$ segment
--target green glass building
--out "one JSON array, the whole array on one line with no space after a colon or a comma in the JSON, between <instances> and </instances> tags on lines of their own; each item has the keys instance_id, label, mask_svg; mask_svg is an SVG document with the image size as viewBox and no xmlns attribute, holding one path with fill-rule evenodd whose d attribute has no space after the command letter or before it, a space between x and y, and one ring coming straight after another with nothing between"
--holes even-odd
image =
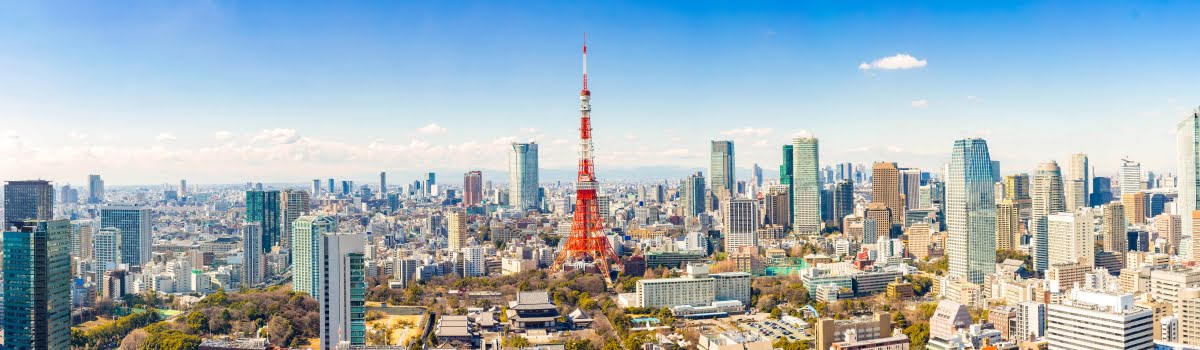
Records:
<instances>
[{"instance_id":1,"label":"green glass building","mask_svg":"<svg viewBox=\"0 0 1200 350\"><path fill-rule=\"evenodd\" d=\"M15 231L3 233L3 275L5 282L3 289L5 303L1 323L5 332L4 344L6 349L68 349L70 338L70 266L70 220L34 220L20 222Z\"/></svg>"},{"instance_id":2,"label":"green glass building","mask_svg":"<svg viewBox=\"0 0 1200 350\"><path fill-rule=\"evenodd\" d=\"M263 237L262 243L263 251L268 252L275 246L280 244L281 231L282 227L281 222L281 209L280 192L276 190L271 190L267 191L246 191L246 222L256 222L261 224Z\"/></svg>"}]
</instances>

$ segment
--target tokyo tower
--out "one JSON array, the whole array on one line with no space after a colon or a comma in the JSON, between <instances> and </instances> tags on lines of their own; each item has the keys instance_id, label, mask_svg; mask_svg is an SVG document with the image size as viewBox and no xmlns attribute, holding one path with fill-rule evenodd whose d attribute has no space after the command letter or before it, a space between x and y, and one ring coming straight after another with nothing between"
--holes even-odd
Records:
<instances>
[{"instance_id":1,"label":"tokyo tower","mask_svg":"<svg viewBox=\"0 0 1200 350\"><path fill-rule=\"evenodd\" d=\"M578 174L576 184L576 203L570 234L551 268L551 273L560 272L568 262L592 262L604 276L606 280L611 280L612 267L610 262L619 264L619 259L606 237L602 220L600 215L597 194L598 187L595 176L591 125L590 120L590 92L587 85L587 50L585 41L583 48L583 65L582 88L580 95L580 156L578 164Z\"/></svg>"}]
</instances>

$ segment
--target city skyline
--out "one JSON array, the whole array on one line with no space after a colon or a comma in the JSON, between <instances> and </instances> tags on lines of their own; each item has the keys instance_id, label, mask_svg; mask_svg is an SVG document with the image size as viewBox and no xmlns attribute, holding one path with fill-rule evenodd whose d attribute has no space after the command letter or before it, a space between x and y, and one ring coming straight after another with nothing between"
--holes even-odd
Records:
<instances>
[{"instance_id":1,"label":"city skyline","mask_svg":"<svg viewBox=\"0 0 1200 350\"><path fill-rule=\"evenodd\" d=\"M635 6L565 4L496 8L494 4L467 2L456 5L398 4L379 6L302 4L286 11L265 5L205 3L143 4L121 9L16 2L0 17L8 50L0 59L14 74L0 85L0 114L17 116L1 127L0 170L10 178L45 178L61 184L84 184L86 174L102 174L111 186L173 182L183 177L197 184L259 182L301 183L316 178L372 179L380 170L404 180L431 171L454 174L482 168L487 179L501 180L511 142L539 142L542 170L570 174L577 150L572 131L577 47L586 31L593 50L592 85L596 88L597 172L604 180L619 180L644 168L665 168L677 178L707 166L709 141L730 139L736 144L737 173L746 174L756 162L769 169L779 164L778 148L806 130L823 141L823 163L893 161L905 167L936 169L949 162L948 146L963 136L986 138L1004 174L1033 171L1035 164L1052 158L1066 164L1072 153L1087 152L1098 176L1112 176L1126 155L1154 172L1175 172L1173 128L1195 105L1187 100L1189 46L1187 4L1125 4L1098 8L1079 3L1023 4L858 5L764 4L721 15L722 4L675 5L632 12L632 18L611 18ZM105 16L119 15L158 18L150 21L112 21ZM1107 142L1127 133L1146 136L1135 142ZM569 14L540 21L523 21L549 13Z\"/></svg>"}]
</instances>

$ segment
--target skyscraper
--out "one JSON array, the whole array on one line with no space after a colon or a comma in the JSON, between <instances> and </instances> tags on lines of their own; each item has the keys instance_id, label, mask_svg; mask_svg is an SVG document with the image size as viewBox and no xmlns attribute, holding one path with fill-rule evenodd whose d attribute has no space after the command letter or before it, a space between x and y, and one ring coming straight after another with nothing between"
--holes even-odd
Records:
<instances>
[{"instance_id":1,"label":"skyscraper","mask_svg":"<svg viewBox=\"0 0 1200 350\"><path fill-rule=\"evenodd\" d=\"M280 192L276 190L261 191L257 190L246 191L246 206L245 222L257 222L261 224L264 237L262 243L264 252L269 252L271 248L280 244L281 231L282 227L280 223L282 216L280 205Z\"/></svg>"},{"instance_id":2,"label":"skyscraper","mask_svg":"<svg viewBox=\"0 0 1200 350\"><path fill-rule=\"evenodd\" d=\"M465 247L469 234L467 231L467 219L465 213L459 209L452 209L447 214L448 227L447 242L448 249L452 251L458 251Z\"/></svg>"},{"instance_id":3,"label":"skyscraper","mask_svg":"<svg viewBox=\"0 0 1200 350\"><path fill-rule=\"evenodd\" d=\"M1047 253L1049 265L1053 266L1061 264L1078 264L1089 267L1094 267L1094 246L1093 215L1090 209L1085 208L1075 211L1052 214L1047 217L1048 247Z\"/></svg>"},{"instance_id":4,"label":"skyscraper","mask_svg":"<svg viewBox=\"0 0 1200 350\"><path fill-rule=\"evenodd\" d=\"M68 220L32 220L16 223L16 230L5 229L3 236L4 284L3 288L4 302L2 326L4 331L5 347L11 349L68 349L70 345L70 314L71 310L69 237L70 225Z\"/></svg>"},{"instance_id":5,"label":"skyscraper","mask_svg":"<svg viewBox=\"0 0 1200 350\"><path fill-rule=\"evenodd\" d=\"M379 186L380 188L378 198L381 199L387 199L387 189L386 172L380 172L379 177L380 175L380 181Z\"/></svg>"},{"instance_id":6,"label":"skyscraper","mask_svg":"<svg viewBox=\"0 0 1200 350\"><path fill-rule=\"evenodd\" d=\"M119 230L121 237L120 241L121 263L128 264L136 271L140 271L142 266L150 261L152 250L151 221L152 223L151 211L148 207L129 205L106 205L101 208L101 228L115 228Z\"/></svg>"},{"instance_id":7,"label":"skyscraper","mask_svg":"<svg viewBox=\"0 0 1200 350\"><path fill-rule=\"evenodd\" d=\"M280 202L280 231L278 245L285 250L290 251L291 247L291 230L293 222L301 216L306 215L309 211L311 203L311 199L309 193L302 190L292 189L288 189L279 192ZM263 251L269 251L269 249L263 249Z\"/></svg>"},{"instance_id":8,"label":"skyscraper","mask_svg":"<svg viewBox=\"0 0 1200 350\"><path fill-rule=\"evenodd\" d=\"M328 193L333 196L336 192L335 181L333 178L329 178L331 179L328 179Z\"/></svg>"},{"instance_id":9,"label":"skyscraper","mask_svg":"<svg viewBox=\"0 0 1200 350\"><path fill-rule=\"evenodd\" d=\"M366 281L364 249L365 245L365 234L325 234L320 236L319 248L320 252L318 263L323 273L319 274L317 299L320 305L321 324L320 333L322 350L339 349L345 345L365 345L365 301Z\"/></svg>"},{"instance_id":10,"label":"skyscraper","mask_svg":"<svg viewBox=\"0 0 1200 350\"><path fill-rule=\"evenodd\" d=\"M320 250L319 246L322 235L338 231L336 217L326 216L306 215L298 218L293 224L291 265L292 267L293 291L307 293L311 296L318 296L318 283L321 271L318 262L320 258Z\"/></svg>"},{"instance_id":11,"label":"skyscraper","mask_svg":"<svg viewBox=\"0 0 1200 350\"><path fill-rule=\"evenodd\" d=\"M4 188L4 229L7 230L14 226L19 226L24 220L52 220L54 213L54 192L53 187L48 181L40 180L29 180L27 181L6 181Z\"/></svg>"},{"instance_id":12,"label":"skyscraper","mask_svg":"<svg viewBox=\"0 0 1200 350\"><path fill-rule=\"evenodd\" d=\"M1146 224L1146 196L1145 192L1139 191L1134 191L1136 192L1123 193L1121 197L1121 202L1125 209L1125 218L1127 223L1132 224Z\"/></svg>"},{"instance_id":13,"label":"skyscraper","mask_svg":"<svg viewBox=\"0 0 1200 350\"><path fill-rule=\"evenodd\" d=\"M538 209L539 205L538 200L539 185L538 144L532 143L512 143L513 151L510 156L509 169L509 202L511 207L522 210Z\"/></svg>"},{"instance_id":14,"label":"skyscraper","mask_svg":"<svg viewBox=\"0 0 1200 350\"><path fill-rule=\"evenodd\" d=\"M788 203L787 207L789 222L786 226L791 227L790 217L794 212L794 196L793 175L794 167L793 162L794 154L792 145L782 145L782 156L780 168L780 185L787 185L787 191Z\"/></svg>"},{"instance_id":15,"label":"skyscraper","mask_svg":"<svg viewBox=\"0 0 1200 350\"><path fill-rule=\"evenodd\" d=\"M179 188L178 195L181 197L187 196L189 193L189 191L186 179L181 179L179 182Z\"/></svg>"},{"instance_id":16,"label":"skyscraper","mask_svg":"<svg viewBox=\"0 0 1200 350\"><path fill-rule=\"evenodd\" d=\"M250 222L244 224L241 230L242 234L243 267L241 277L242 284L247 287L254 287L264 282L265 278L265 261L262 246L262 239L261 224L256 222Z\"/></svg>"},{"instance_id":17,"label":"skyscraper","mask_svg":"<svg viewBox=\"0 0 1200 350\"><path fill-rule=\"evenodd\" d=\"M1142 177L1140 163L1126 159L1122 159L1122 165L1120 168L1120 181L1119 185L1121 194L1137 192L1142 190Z\"/></svg>"},{"instance_id":18,"label":"skyscraper","mask_svg":"<svg viewBox=\"0 0 1200 350\"><path fill-rule=\"evenodd\" d=\"M905 204L905 209L910 210L920 209L920 200L919 191L921 184L921 173L920 169L914 168L904 168L900 170L899 186L900 191L903 196ZM904 218L901 218L901 224Z\"/></svg>"},{"instance_id":19,"label":"skyscraper","mask_svg":"<svg viewBox=\"0 0 1200 350\"><path fill-rule=\"evenodd\" d=\"M755 188L761 188L763 185L763 176L762 169L757 163L753 165L753 181Z\"/></svg>"},{"instance_id":20,"label":"skyscraper","mask_svg":"<svg viewBox=\"0 0 1200 350\"><path fill-rule=\"evenodd\" d=\"M852 181L843 179L834 184L832 198L833 222L844 232L845 228L841 227L844 218L854 212L854 186Z\"/></svg>"},{"instance_id":21,"label":"skyscraper","mask_svg":"<svg viewBox=\"0 0 1200 350\"><path fill-rule=\"evenodd\" d=\"M732 198L733 194L736 190L734 184L736 180L735 173L734 146L732 141L711 141L710 172L710 188L713 194L720 199Z\"/></svg>"},{"instance_id":22,"label":"skyscraper","mask_svg":"<svg viewBox=\"0 0 1200 350\"><path fill-rule=\"evenodd\" d=\"M955 142L947 174L946 189L946 223L948 230L947 254L949 261L949 274L962 277L973 283L982 283L984 276L995 271L995 221L996 217L993 191L992 164L985 139L961 139Z\"/></svg>"},{"instance_id":23,"label":"skyscraper","mask_svg":"<svg viewBox=\"0 0 1200 350\"><path fill-rule=\"evenodd\" d=\"M100 176L101 175L89 175L89 188L88 203L95 204L104 202L105 196L104 182Z\"/></svg>"},{"instance_id":24,"label":"skyscraper","mask_svg":"<svg viewBox=\"0 0 1200 350\"><path fill-rule=\"evenodd\" d=\"M1166 240L1165 253L1171 255L1175 255L1179 254L1179 247L1182 237L1182 233L1181 216L1167 213L1163 213L1154 217L1154 226L1159 238Z\"/></svg>"},{"instance_id":25,"label":"skyscraper","mask_svg":"<svg viewBox=\"0 0 1200 350\"><path fill-rule=\"evenodd\" d=\"M1124 212L1124 206L1119 202L1111 202L1104 205L1102 209L1102 223L1101 228L1102 246L1105 251L1110 252L1117 252L1123 254L1128 251L1127 242L1127 227Z\"/></svg>"},{"instance_id":26,"label":"skyscraper","mask_svg":"<svg viewBox=\"0 0 1200 350\"><path fill-rule=\"evenodd\" d=\"M997 218L996 219L996 250L1013 250L1020 245L1020 227L1019 208L1015 201L1010 199L1006 199L996 205Z\"/></svg>"},{"instance_id":27,"label":"skyscraper","mask_svg":"<svg viewBox=\"0 0 1200 350\"><path fill-rule=\"evenodd\" d=\"M1072 155L1068 178L1075 183L1070 186L1072 193L1069 195L1068 200L1074 202L1067 205L1068 209L1072 209L1080 207L1088 207L1093 205L1090 201L1092 174L1087 154L1079 153Z\"/></svg>"},{"instance_id":28,"label":"skyscraper","mask_svg":"<svg viewBox=\"0 0 1200 350\"><path fill-rule=\"evenodd\" d=\"M464 195L463 206L468 207L479 206L482 202L482 172L477 170L464 173Z\"/></svg>"},{"instance_id":29,"label":"skyscraper","mask_svg":"<svg viewBox=\"0 0 1200 350\"><path fill-rule=\"evenodd\" d=\"M697 172L688 177L684 182L682 188L683 192L682 194L685 204L685 215L688 217L694 217L706 211L706 193L704 176L701 172Z\"/></svg>"},{"instance_id":30,"label":"skyscraper","mask_svg":"<svg viewBox=\"0 0 1200 350\"><path fill-rule=\"evenodd\" d=\"M872 202L882 203L890 210L891 216L889 221L895 224L902 223L899 219L904 217L903 210L905 202L902 198L900 184L900 173L895 163L885 162L875 162L872 167Z\"/></svg>"},{"instance_id":31,"label":"skyscraper","mask_svg":"<svg viewBox=\"0 0 1200 350\"><path fill-rule=\"evenodd\" d=\"M1029 227L1033 234L1032 247L1032 256L1036 270L1042 271L1049 267L1048 258L1048 224L1046 217L1066 210L1061 171L1056 162L1052 161L1040 163L1031 184L1032 213Z\"/></svg>"},{"instance_id":32,"label":"skyscraper","mask_svg":"<svg viewBox=\"0 0 1200 350\"><path fill-rule=\"evenodd\" d=\"M310 191L313 197L319 197L321 193L320 180L318 179L313 179L312 181L312 185Z\"/></svg>"},{"instance_id":33,"label":"skyscraper","mask_svg":"<svg viewBox=\"0 0 1200 350\"><path fill-rule=\"evenodd\" d=\"M816 137L798 137L793 140L793 210L793 233L809 235L819 233L821 229L820 200L821 185L818 173L819 163L819 143Z\"/></svg>"},{"instance_id":34,"label":"skyscraper","mask_svg":"<svg viewBox=\"0 0 1200 350\"><path fill-rule=\"evenodd\" d=\"M122 235L120 230L114 227L107 227L99 230L93 237L93 250L95 280L99 280L104 276L107 271L118 269L123 262L121 253L122 239Z\"/></svg>"},{"instance_id":35,"label":"skyscraper","mask_svg":"<svg viewBox=\"0 0 1200 350\"><path fill-rule=\"evenodd\" d=\"M1200 190L1197 189L1200 185L1200 107L1177 124L1176 128L1177 144L1177 156L1178 196L1176 200L1177 211L1182 219L1181 225L1184 230L1184 235L1192 237L1192 242L1200 241L1200 232L1193 231L1192 212L1200 208ZM1193 248L1194 251L1200 251L1200 249Z\"/></svg>"},{"instance_id":36,"label":"skyscraper","mask_svg":"<svg viewBox=\"0 0 1200 350\"><path fill-rule=\"evenodd\" d=\"M734 252L742 247L749 246L753 247L758 245L757 235L758 219L759 218L756 200L748 199L731 199L722 204L723 209L725 249L726 252Z\"/></svg>"}]
</instances>

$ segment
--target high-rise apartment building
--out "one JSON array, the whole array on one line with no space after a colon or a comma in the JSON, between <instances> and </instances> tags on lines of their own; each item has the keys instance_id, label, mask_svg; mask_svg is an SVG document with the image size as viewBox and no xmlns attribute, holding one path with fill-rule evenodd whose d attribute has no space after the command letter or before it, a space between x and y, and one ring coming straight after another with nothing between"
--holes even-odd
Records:
<instances>
[{"instance_id":1,"label":"high-rise apartment building","mask_svg":"<svg viewBox=\"0 0 1200 350\"><path fill-rule=\"evenodd\" d=\"M510 156L509 169L509 202L511 207L521 210L539 209L540 205L538 196L539 192L539 181L538 144L532 143L512 143L513 151Z\"/></svg>"},{"instance_id":2,"label":"high-rise apartment building","mask_svg":"<svg viewBox=\"0 0 1200 350\"><path fill-rule=\"evenodd\" d=\"M995 269L995 211L994 192L990 157L986 141L982 139L973 138L959 140L955 142L947 173L946 188L946 222L948 233L946 254L949 260L949 275L962 277L973 283L981 284L985 275L993 273Z\"/></svg>"},{"instance_id":3,"label":"high-rise apartment building","mask_svg":"<svg viewBox=\"0 0 1200 350\"><path fill-rule=\"evenodd\" d=\"M723 200L726 198L732 198L736 191L735 182L736 182L735 171L734 145L732 141L724 140L726 141L711 141L710 168L710 185L709 187L714 195Z\"/></svg>"},{"instance_id":4,"label":"high-rise apartment building","mask_svg":"<svg viewBox=\"0 0 1200 350\"><path fill-rule=\"evenodd\" d=\"M793 216L793 232L806 235L815 234L821 232L821 216L820 212L821 186L818 172L819 166L819 146L818 139L811 137L798 137L793 140Z\"/></svg>"},{"instance_id":5,"label":"high-rise apartment building","mask_svg":"<svg viewBox=\"0 0 1200 350\"><path fill-rule=\"evenodd\" d=\"M996 211L997 215L996 222L996 233L995 237L997 250L1015 250L1020 244L1020 238L1021 234L1020 227L1021 225L1019 208L1015 200L1006 199L996 204Z\"/></svg>"},{"instance_id":6,"label":"high-rise apartment building","mask_svg":"<svg viewBox=\"0 0 1200 350\"><path fill-rule=\"evenodd\" d=\"M54 192L53 187L48 181L40 180L28 180L26 181L7 181L4 186L4 229L6 230L18 225L27 220L52 220L54 213Z\"/></svg>"},{"instance_id":7,"label":"high-rise apartment building","mask_svg":"<svg viewBox=\"0 0 1200 350\"><path fill-rule=\"evenodd\" d=\"M1055 161L1040 163L1031 183L1031 217L1029 227L1033 237L1031 241L1031 253L1036 271L1043 271L1049 267L1048 260L1048 224L1046 217L1050 215L1066 211L1061 170Z\"/></svg>"},{"instance_id":8,"label":"high-rise apartment building","mask_svg":"<svg viewBox=\"0 0 1200 350\"><path fill-rule=\"evenodd\" d=\"M280 191L280 229L279 246L284 249L290 252L291 248L291 230L293 222L299 217L307 214L311 206L311 198L309 193L303 190L291 189ZM267 251L267 248L262 251Z\"/></svg>"},{"instance_id":9,"label":"high-rise apartment building","mask_svg":"<svg viewBox=\"0 0 1200 350\"><path fill-rule=\"evenodd\" d=\"M1125 211L1126 222L1130 224L1146 224L1146 196L1145 192L1139 191L1124 193L1121 196L1121 202L1124 207Z\"/></svg>"},{"instance_id":10,"label":"high-rise apartment building","mask_svg":"<svg viewBox=\"0 0 1200 350\"><path fill-rule=\"evenodd\" d=\"M274 190L261 191L261 190L246 191L246 206L245 222L256 222L261 224L263 236L263 251L268 252L274 247L280 245L280 242L282 226L280 222L283 218L281 208L280 191Z\"/></svg>"},{"instance_id":11,"label":"high-rise apartment building","mask_svg":"<svg viewBox=\"0 0 1200 350\"><path fill-rule=\"evenodd\" d=\"M1094 266L1094 247L1093 214L1089 208L1082 208L1077 211L1052 214L1047 217L1048 235L1048 261L1051 266L1062 264L1078 264L1089 267Z\"/></svg>"},{"instance_id":12,"label":"high-rise apartment building","mask_svg":"<svg viewBox=\"0 0 1200 350\"><path fill-rule=\"evenodd\" d=\"M337 221L335 217L329 216L306 215L297 218L292 227L292 252L291 257L292 269L293 291L307 293L311 296L318 296L318 283L321 272L318 262L320 258L319 246L322 235L337 232Z\"/></svg>"},{"instance_id":13,"label":"high-rise apartment building","mask_svg":"<svg viewBox=\"0 0 1200 350\"><path fill-rule=\"evenodd\" d=\"M872 202L881 203L887 206L891 212L890 223L899 224L903 222L905 202L902 197L900 185L900 172L895 163L885 162L875 162L872 167Z\"/></svg>"},{"instance_id":14,"label":"high-rise apartment building","mask_svg":"<svg viewBox=\"0 0 1200 350\"><path fill-rule=\"evenodd\" d=\"M102 228L92 236L93 249L92 247L95 278L98 282L108 271L120 268L123 263L121 250L122 242L122 234L120 230L114 227Z\"/></svg>"},{"instance_id":15,"label":"high-rise apartment building","mask_svg":"<svg viewBox=\"0 0 1200 350\"><path fill-rule=\"evenodd\" d=\"M241 230L242 241L243 263L241 277L242 284L247 287L254 287L265 282L265 270L266 266L262 246L262 239L261 224L256 222L250 222L244 224Z\"/></svg>"},{"instance_id":16,"label":"high-rise apartment building","mask_svg":"<svg viewBox=\"0 0 1200 350\"><path fill-rule=\"evenodd\" d=\"M127 264L135 271L139 271L143 265L150 262L152 250L152 239L151 224L153 220L151 211L148 207L132 205L107 205L100 208L100 226L102 230L106 228L115 228L119 230L121 237L120 241L121 263Z\"/></svg>"},{"instance_id":17,"label":"high-rise apartment building","mask_svg":"<svg viewBox=\"0 0 1200 350\"><path fill-rule=\"evenodd\" d=\"M1179 317L1179 323L1178 342L1189 345L1200 345L1200 288L1186 288L1180 292L1180 309L1177 310Z\"/></svg>"},{"instance_id":18,"label":"high-rise apartment building","mask_svg":"<svg viewBox=\"0 0 1200 350\"><path fill-rule=\"evenodd\" d=\"M1167 213L1163 213L1154 217L1154 227L1158 234L1158 237L1166 240L1165 254L1173 255L1179 254L1179 248L1182 238L1182 223L1181 216Z\"/></svg>"},{"instance_id":19,"label":"high-rise apartment building","mask_svg":"<svg viewBox=\"0 0 1200 350\"><path fill-rule=\"evenodd\" d=\"M386 199L388 191L387 187L386 172L380 172L379 177L380 177L379 186L379 193L377 198L382 199Z\"/></svg>"},{"instance_id":20,"label":"high-rise apartment building","mask_svg":"<svg viewBox=\"0 0 1200 350\"><path fill-rule=\"evenodd\" d=\"M365 345L366 332L365 317L365 294L367 288L364 250L365 246L365 234L322 234L319 239L319 258L316 262L322 272L319 276L317 299L320 305L321 324L320 333L321 350L340 349L348 345Z\"/></svg>"},{"instance_id":21,"label":"high-rise apartment building","mask_svg":"<svg viewBox=\"0 0 1200 350\"><path fill-rule=\"evenodd\" d=\"M872 244L876 243L880 240L887 240L891 239L891 229L893 225L891 209L883 203L879 202L873 202L868 204L864 211L864 221L869 225L864 225L864 235L862 241L863 244ZM874 230L866 230L873 225Z\"/></svg>"},{"instance_id":22,"label":"high-rise apartment building","mask_svg":"<svg viewBox=\"0 0 1200 350\"><path fill-rule=\"evenodd\" d=\"M1125 219L1124 206L1119 202L1111 202L1102 206L1102 219L1101 230L1102 246L1105 251L1125 254L1128 250L1127 231L1127 227Z\"/></svg>"},{"instance_id":23,"label":"high-rise apartment building","mask_svg":"<svg viewBox=\"0 0 1200 350\"><path fill-rule=\"evenodd\" d=\"M742 247L749 246L753 247L758 245L757 232L759 217L756 200L742 198L729 200L722 204L724 211L722 216L724 220L723 230L725 243L725 252L734 252Z\"/></svg>"},{"instance_id":24,"label":"high-rise apartment building","mask_svg":"<svg viewBox=\"0 0 1200 350\"><path fill-rule=\"evenodd\" d=\"M763 225L778 225L785 228L790 227L791 223L791 211L789 210L790 194L787 186L782 185L772 186L766 193L764 197L764 206Z\"/></svg>"},{"instance_id":25,"label":"high-rise apartment building","mask_svg":"<svg viewBox=\"0 0 1200 350\"><path fill-rule=\"evenodd\" d=\"M483 183L481 171L476 170L474 171L470 171L464 174L463 199L463 206L468 207L479 206L482 202L482 183Z\"/></svg>"},{"instance_id":26,"label":"high-rise apartment building","mask_svg":"<svg viewBox=\"0 0 1200 350\"><path fill-rule=\"evenodd\" d=\"M66 349L70 347L71 307L70 280L70 224L68 220L32 220L15 223L15 230L5 229L3 235L3 275L5 283L3 287L4 305L1 324L4 331L5 348L43 350Z\"/></svg>"},{"instance_id":27,"label":"high-rise apartment building","mask_svg":"<svg viewBox=\"0 0 1200 350\"><path fill-rule=\"evenodd\" d=\"M89 188L88 203L95 204L104 202L105 198L105 189L104 182L100 175L89 175Z\"/></svg>"},{"instance_id":28,"label":"high-rise apartment building","mask_svg":"<svg viewBox=\"0 0 1200 350\"><path fill-rule=\"evenodd\" d=\"M462 210L452 209L447 214L448 230L447 238L448 236L447 245L448 249L452 251L458 251L466 246L469 233L467 231L467 216Z\"/></svg>"}]
</instances>

